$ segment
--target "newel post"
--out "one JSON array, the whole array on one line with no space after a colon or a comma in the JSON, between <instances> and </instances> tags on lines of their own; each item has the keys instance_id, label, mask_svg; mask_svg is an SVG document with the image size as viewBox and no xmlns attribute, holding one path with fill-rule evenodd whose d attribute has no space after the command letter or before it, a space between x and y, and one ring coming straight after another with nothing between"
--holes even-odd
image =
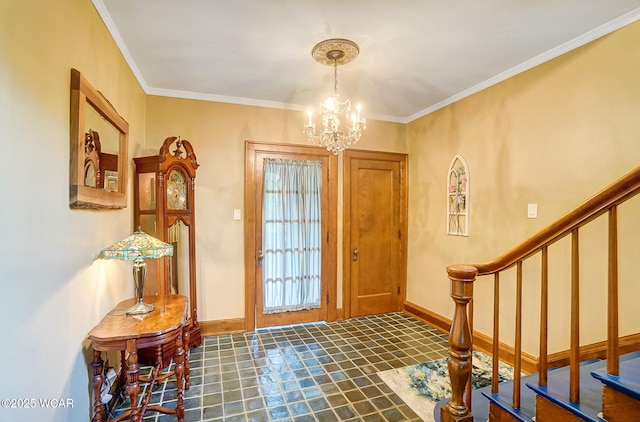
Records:
<instances>
[{"instance_id":1,"label":"newel post","mask_svg":"<svg viewBox=\"0 0 640 422\"><path fill-rule=\"evenodd\" d=\"M446 268L450 279L450 294L455 304L455 309L449 336L449 351L448 368L452 391L452 397L441 409L441 418L443 422L464 422L473 421L473 415L464 402L464 391L471 375L472 334L469 327L467 308L469 302L473 297L473 285L478 271L474 266L463 265L453 265Z\"/></svg>"}]
</instances>

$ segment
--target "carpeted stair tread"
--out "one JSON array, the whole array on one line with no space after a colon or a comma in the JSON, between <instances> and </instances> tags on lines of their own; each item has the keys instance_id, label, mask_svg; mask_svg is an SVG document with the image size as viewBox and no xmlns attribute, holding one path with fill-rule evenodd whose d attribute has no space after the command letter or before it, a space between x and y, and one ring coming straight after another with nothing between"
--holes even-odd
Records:
<instances>
[{"instance_id":1,"label":"carpeted stair tread","mask_svg":"<svg viewBox=\"0 0 640 422\"><path fill-rule=\"evenodd\" d=\"M640 355L637 351L632 354L621 356L619 368L620 376L615 376L607 374L606 367L595 370L591 372L592 376L607 386L624 393L637 400L640 400Z\"/></svg>"},{"instance_id":2,"label":"carpeted stair tread","mask_svg":"<svg viewBox=\"0 0 640 422\"><path fill-rule=\"evenodd\" d=\"M522 388L520 392L521 403L519 409L512 408L513 388L513 381L499 383L499 394L492 394L490 386L474 390L472 394L472 412L476 421L488 421L489 401L502 408L518 420L525 422L533 422L535 413L535 397L539 394L587 421L602 422L603 420L598 416L602 409L602 382L615 388L632 390L631 396L640 400L640 351L620 356L620 377L613 377L606 374L606 360L594 359L582 362L580 366L580 404L569 402L569 366L549 369L547 387L538 386L538 374L523 376L520 381L529 388ZM436 421L440 421L440 409L450 399L446 398L437 403L434 414Z\"/></svg>"},{"instance_id":3,"label":"carpeted stair tread","mask_svg":"<svg viewBox=\"0 0 640 422\"><path fill-rule=\"evenodd\" d=\"M559 406L571 412L586 421L601 422L604 420L598 416L602 410L602 383L598 380L591 376L593 372L606 371L606 360L592 360L590 361L582 362L580 366L580 403L574 403L569 400L569 367L565 367L549 372L547 387L543 387L533 383L527 383L527 387ZM640 356L639 351L619 356L621 367L627 362L635 359Z\"/></svg>"},{"instance_id":4,"label":"carpeted stair tread","mask_svg":"<svg viewBox=\"0 0 640 422\"><path fill-rule=\"evenodd\" d=\"M489 402L493 402L511 414L517 419L524 422L533 422L532 416L534 415L535 401L535 393L527 389L521 389L521 409L515 409L511 406L513 394L513 381L506 381L499 384L499 394L491 394L491 385L485 387L473 390L472 395L472 412L474 416L474 420L483 422L489 420ZM445 398L437 403L434 410L435 420L440 422L440 407L445 406L449 398ZM521 377L521 381L530 380L533 382L537 382L537 374L535 374Z\"/></svg>"},{"instance_id":5,"label":"carpeted stair tread","mask_svg":"<svg viewBox=\"0 0 640 422\"><path fill-rule=\"evenodd\" d=\"M527 388L521 388L520 393L520 408L517 409L512 406L513 400L513 382L499 383L499 389L497 394L491 394L491 387L484 388L481 393L484 397L510 414L518 420L525 422L532 422L535 415L535 400L536 394L531 390ZM521 385L528 382L537 383L538 379L538 373L521 377ZM486 412L488 412L488 403L487 408ZM488 420L488 416L486 419L479 420Z\"/></svg>"},{"instance_id":6,"label":"carpeted stair tread","mask_svg":"<svg viewBox=\"0 0 640 422\"><path fill-rule=\"evenodd\" d=\"M483 421L488 421L489 402L492 402L510 414L516 419L523 422L533 422L535 414L535 406L536 392L531 388L526 388L529 384L537 386L538 380L538 373L520 377L522 387L520 391L520 409L516 409L512 407L513 397L513 381L504 382L499 384L498 394L491 394L491 386L489 386L475 390L472 394L472 411L474 415L474 420ZM552 378L558 380L566 380L567 390L568 390L569 367L551 368L548 373L548 384L551 384ZM436 405L436 421L439 421L440 412L439 408L445 404L448 399L444 399ZM600 364L600 360L595 359L581 363L584 366L591 364Z\"/></svg>"},{"instance_id":7,"label":"carpeted stair tread","mask_svg":"<svg viewBox=\"0 0 640 422\"><path fill-rule=\"evenodd\" d=\"M580 403L574 403L569 400L569 367L562 368L549 372L548 377L548 382L546 387L541 386L536 383L526 383L527 387L543 397L586 421L597 422L603 421L598 415L602 408L602 384L589 375L593 371L606 366L606 361L602 360L597 361L587 363L583 362L580 366Z\"/></svg>"}]
</instances>

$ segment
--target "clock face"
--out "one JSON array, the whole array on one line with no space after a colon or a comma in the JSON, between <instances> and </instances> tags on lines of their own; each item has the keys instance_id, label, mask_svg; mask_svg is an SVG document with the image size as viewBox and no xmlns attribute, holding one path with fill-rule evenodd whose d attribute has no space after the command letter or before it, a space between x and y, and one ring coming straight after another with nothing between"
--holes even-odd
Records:
<instances>
[{"instance_id":1,"label":"clock face","mask_svg":"<svg viewBox=\"0 0 640 422\"><path fill-rule=\"evenodd\" d=\"M96 186L96 169L94 163L91 161L86 161L85 166L85 170L84 185L90 187L95 188Z\"/></svg>"},{"instance_id":2,"label":"clock face","mask_svg":"<svg viewBox=\"0 0 640 422\"><path fill-rule=\"evenodd\" d=\"M187 183L184 174L178 170L172 170L169 174L167 184L167 207L171 209L182 210L187 208Z\"/></svg>"}]
</instances>

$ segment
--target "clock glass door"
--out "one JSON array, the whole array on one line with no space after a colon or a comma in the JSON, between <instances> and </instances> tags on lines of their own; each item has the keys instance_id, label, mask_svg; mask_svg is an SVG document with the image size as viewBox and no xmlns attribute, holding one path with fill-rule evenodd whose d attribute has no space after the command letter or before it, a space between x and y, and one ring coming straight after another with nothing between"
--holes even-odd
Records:
<instances>
[{"instance_id":1,"label":"clock glass door","mask_svg":"<svg viewBox=\"0 0 640 422\"><path fill-rule=\"evenodd\" d=\"M170 279L169 294L180 294L189 297L190 292L189 243L189 229L182 220L178 219L168 229L168 233L167 242L174 246L174 253L170 260Z\"/></svg>"}]
</instances>

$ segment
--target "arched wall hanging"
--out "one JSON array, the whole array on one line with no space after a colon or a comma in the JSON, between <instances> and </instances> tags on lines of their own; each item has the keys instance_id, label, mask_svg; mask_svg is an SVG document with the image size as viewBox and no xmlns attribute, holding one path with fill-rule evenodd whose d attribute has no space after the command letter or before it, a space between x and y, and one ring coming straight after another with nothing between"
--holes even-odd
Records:
<instances>
[{"instance_id":1,"label":"arched wall hanging","mask_svg":"<svg viewBox=\"0 0 640 422\"><path fill-rule=\"evenodd\" d=\"M469 232L469 216L470 212L469 203L469 188L470 182L468 165L462 156L456 155L453 159L449 167L447 178L447 235L468 236Z\"/></svg>"}]
</instances>

